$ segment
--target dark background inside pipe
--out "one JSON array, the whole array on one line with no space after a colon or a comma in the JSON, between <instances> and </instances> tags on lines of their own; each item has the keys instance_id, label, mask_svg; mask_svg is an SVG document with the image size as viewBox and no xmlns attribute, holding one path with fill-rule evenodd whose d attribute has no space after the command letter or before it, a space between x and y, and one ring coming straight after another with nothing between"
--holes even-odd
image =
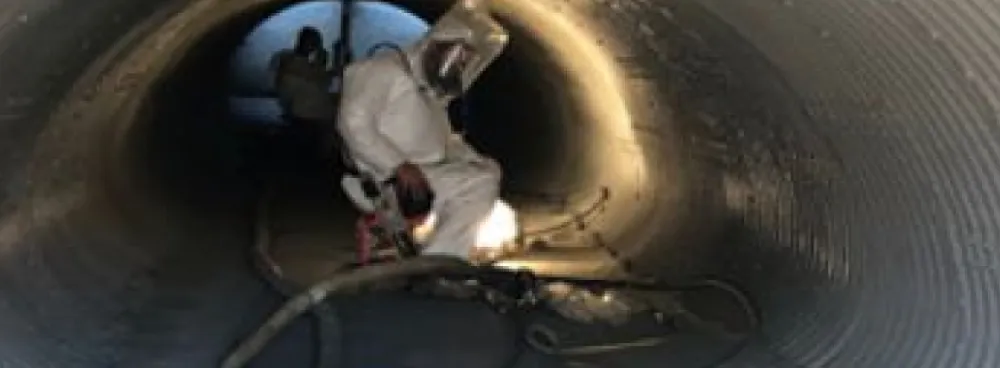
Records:
<instances>
[{"instance_id":1,"label":"dark background inside pipe","mask_svg":"<svg viewBox=\"0 0 1000 368\"><path fill-rule=\"evenodd\" d=\"M573 5L584 9L634 86L652 91L645 101L629 101L648 112L637 128L651 133L681 135L690 177L704 183L704 198L677 216L707 216L718 241L669 244L669 249L688 249L698 257L676 257L652 250L632 265L639 271L653 274L679 268L741 280L760 302L766 328L730 366L736 367L991 367L999 365L998 305L1000 260L997 241L998 195L997 58L998 6L966 0L944 9L932 2L755 3L616 0ZM9 366L170 366L210 366L234 340L249 331L279 301L250 271L246 258L254 189L237 127L222 124L224 54L258 20L277 9L277 5L254 8L218 27L164 77L141 110L148 122L125 132L129 155L75 150L80 142L108 140L112 131L72 125L73 119L56 121L49 116L95 61L145 20L161 17L196 1L106 1L87 2L6 0L0 10L0 277L0 365ZM413 8L430 9L434 2L415 1Z\"/></svg>"}]
</instances>

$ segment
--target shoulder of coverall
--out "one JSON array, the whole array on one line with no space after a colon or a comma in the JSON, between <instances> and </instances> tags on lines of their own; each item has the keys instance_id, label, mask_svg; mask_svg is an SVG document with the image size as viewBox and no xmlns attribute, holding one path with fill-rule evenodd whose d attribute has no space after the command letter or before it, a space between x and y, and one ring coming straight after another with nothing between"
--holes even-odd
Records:
<instances>
[{"instance_id":1,"label":"shoulder of coverall","mask_svg":"<svg viewBox=\"0 0 1000 368\"><path fill-rule=\"evenodd\" d=\"M401 86L412 82L413 76L408 72L408 67L396 51L384 51L376 54L369 58L352 63L345 69L345 83L347 88L381 89L386 91L386 98L391 98L401 90Z\"/></svg>"}]
</instances>

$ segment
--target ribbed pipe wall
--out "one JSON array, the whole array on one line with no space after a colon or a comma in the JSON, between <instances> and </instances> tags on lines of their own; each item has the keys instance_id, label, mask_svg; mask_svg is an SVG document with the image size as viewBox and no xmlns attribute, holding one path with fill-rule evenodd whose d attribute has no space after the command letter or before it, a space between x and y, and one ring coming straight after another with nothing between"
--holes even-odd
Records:
<instances>
[{"instance_id":1,"label":"ribbed pipe wall","mask_svg":"<svg viewBox=\"0 0 1000 368\"><path fill-rule=\"evenodd\" d=\"M1000 260L997 241L998 177L997 67L1000 3L984 1L871 1L819 2L786 0L748 3L710 1L701 3L727 27L730 35L705 40L733 73L726 86L747 83L762 87L761 76L739 74L741 59L760 58L776 70L768 76L791 93L780 98L742 99L727 106L759 102L765 116L774 111L798 111L793 115L762 118L792 135L785 140L806 150L785 153L795 165L783 169L794 204L773 206L761 201L744 209L745 218L762 225L758 229L789 262L753 273L787 272L795 278L765 285L763 301L771 321L761 342L770 356L750 366L803 366L860 367L990 367L999 365L998 303ZM729 122L738 130L748 115L740 114ZM819 191L811 187L813 179L823 179ZM799 272L811 274L814 278L803 280ZM822 222L807 224L809 217ZM731 47L742 42L753 46Z\"/></svg>"},{"instance_id":2,"label":"ribbed pipe wall","mask_svg":"<svg viewBox=\"0 0 1000 368\"><path fill-rule=\"evenodd\" d=\"M647 158L654 189L680 182L685 197L657 207L658 219L681 219L685 227L655 222L645 224L645 240L618 245L635 272L665 275L715 274L742 281L762 306L765 329L729 367L1000 367L1000 247L998 233L1000 201L1000 67L1000 3L984 0L856 0L846 1L595 0L545 2L554 15L568 15L614 61L638 141ZM134 182L121 172L147 169L119 152L121 139L147 133L116 124L130 91L175 67L171 58L146 56L120 65L132 42L158 29L159 44L141 52L156 56L157 47L193 46L211 30L228 27L237 35L273 9L269 1L205 0L124 1L0 0L0 313L0 366L134 366L156 360L165 366L200 366L212 362L275 301L250 274L238 249L249 240L249 210L227 184L239 183L209 161L196 168L218 185L191 191L225 197L208 207L200 197L168 197L154 189L160 182ZM195 95L210 111L210 91L168 88L157 93ZM673 173L654 168L677 167L685 178L679 182ZM168 134L188 135L192 128L182 125ZM246 306L246 314L233 313L233 305ZM223 70L206 70L190 82ZM407 1L416 8L436 1ZM173 28L159 29L168 18Z\"/></svg>"}]
</instances>

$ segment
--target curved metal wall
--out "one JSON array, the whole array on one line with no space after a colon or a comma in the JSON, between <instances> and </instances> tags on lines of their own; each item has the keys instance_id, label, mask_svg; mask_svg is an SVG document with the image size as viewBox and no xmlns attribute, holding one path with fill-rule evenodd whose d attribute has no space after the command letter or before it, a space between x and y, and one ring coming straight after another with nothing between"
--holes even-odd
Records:
<instances>
[{"instance_id":1,"label":"curved metal wall","mask_svg":"<svg viewBox=\"0 0 1000 368\"><path fill-rule=\"evenodd\" d=\"M726 229L709 256L682 265L665 256L635 266L651 274L675 267L694 268L743 280L759 299L768 326L750 348L729 365L736 367L1000 367L1000 248L997 229L1000 205L1000 129L998 125L1000 5L988 0L717 1L594 0L559 3L585 13L601 31L637 92L632 104L672 125L666 133L683 135L683 157L704 170L700 179L713 188L712 217ZM242 236L218 236L219 225L239 233L245 224L221 218L207 222L163 209L139 225L115 216L101 197L50 197L67 182L37 183L33 172L82 173L60 160L28 163L47 117L86 68L131 29L156 16L200 1L112 1L6 0L0 7L0 234L0 365L25 366L138 363L154 354L164 354L164 340L184 353L163 361L204 363L218 354L200 347L222 346L257 317L236 316L210 300L224 292L231 302L257 306L270 300L247 274L220 276L207 259L224 264L238 253L220 250L206 257L191 246L170 250L171 244L240 244ZM204 266L192 274L169 266L187 262ZM152 272L176 272L164 283L150 283ZM55 143L83 139L57 135ZM184 339L201 333L207 341ZM186 319L188 328L171 328ZM61 198L50 203L36 198Z\"/></svg>"},{"instance_id":2,"label":"curved metal wall","mask_svg":"<svg viewBox=\"0 0 1000 368\"><path fill-rule=\"evenodd\" d=\"M747 2L627 1L604 1L608 29L630 39L629 53L682 103L676 108L696 121L691 147L696 156L721 170L726 204L734 218L730 226L733 236L718 248L720 260L729 259L719 271L748 282L759 297L768 325L753 349L731 366L799 367L992 367L1000 365L1000 273L1000 246L997 242L1000 123L997 119L1000 4L992 1L767 1ZM667 63L654 66L641 62L656 57Z\"/></svg>"}]
</instances>

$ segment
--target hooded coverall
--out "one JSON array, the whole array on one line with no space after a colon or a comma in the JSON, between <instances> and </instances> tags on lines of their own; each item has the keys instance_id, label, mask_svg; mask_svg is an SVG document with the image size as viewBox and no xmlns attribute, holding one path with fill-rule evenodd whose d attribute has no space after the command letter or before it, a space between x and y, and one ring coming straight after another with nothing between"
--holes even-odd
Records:
<instances>
[{"instance_id":1,"label":"hooded coverall","mask_svg":"<svg viewBox=\"0 0 1000 368\"><path fill-rule=\"evenodd\" d=\"M421 168L436 196L433 210L437 217L436 227L422 254L448 255L468 259L471 255L479 227L491 211L498 194L501 171L496 162L479 154L452 130L447 111L448 103L432 96L426 83L418 71L422 70L420 56L430 39L444 35L432 32L423 41L401 53L385 52L350 65L345 71L343 95L338 128L346 147L360 169L380 181L388 179L397 167L405 162L416 164Z\"/></svg>"}]
</instances>

